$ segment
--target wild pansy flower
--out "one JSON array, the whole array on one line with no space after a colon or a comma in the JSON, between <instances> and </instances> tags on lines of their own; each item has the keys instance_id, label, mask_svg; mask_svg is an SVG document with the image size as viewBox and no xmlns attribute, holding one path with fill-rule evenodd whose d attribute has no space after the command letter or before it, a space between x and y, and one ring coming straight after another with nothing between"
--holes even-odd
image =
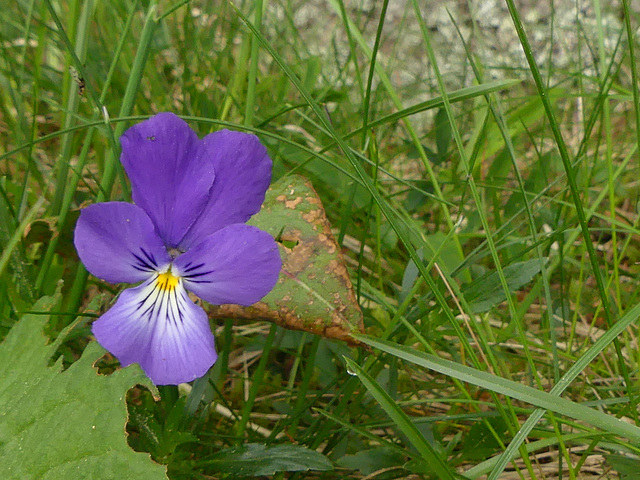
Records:
<instances>
[{"instance_id":1,"label":"wild pansy flower","mask_svg":"<svg viewBox=\"0 0 640 480\"><path fill-rule=\"evenodd\" d=\"M215 132L200 139L183 120L170 113L161 113L130 128L121 138L122 150L121 161L131 181L133 203L111 202L95 204L83 209L76 226L74 242L80 258L90 273L110 283L141 283L122 292L114 305L93 324L92 331L99 343L119 359L123 366L138 362L154 383L161 385L187 382L204 375L217 359L213 337L205 311L188 297L188 290L211 304L238 304L248 306L258 301L272 289L278 278L281 262L277 245L270 234L244 223L259 210L270 182L272 163L264 147L254 135L226 130Z\"/></svg>"}]
</instances>

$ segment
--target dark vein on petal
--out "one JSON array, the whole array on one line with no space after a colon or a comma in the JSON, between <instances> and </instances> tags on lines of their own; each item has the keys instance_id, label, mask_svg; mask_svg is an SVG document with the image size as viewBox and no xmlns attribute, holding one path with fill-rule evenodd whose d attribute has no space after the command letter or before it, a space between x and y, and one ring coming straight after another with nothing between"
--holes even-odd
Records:
<instances>
[{"instance_id":1,"label":"dark vein on petal","mask_svg":"<svg viewBox=\"0 0 640 480\"><path fill-rule=\"evenodd\" d=\"M136 254L132 252L130 253L135 257L138 262L138 265L132 265L137 269L143 271L148 271L153 270L153 266L151 265L145 260Z\"/></svg>"},{"instance_id":2,"label":"dark vein on petal","mask_svg":"<svg viewBox=\"0 0 640 480\"><path fill-rule=\"evenodd\" d=\"M208 275L214 272L214 270L210 270L208 271L195 273L190 275L184 275L184 278L189 279L200 277L207 275Z\"/></svg>"},{"instance_id":3,"label":"dark vein on petal","mask_svg":"<svg viewBox=\"0 0 640 480\"><path fill-rule=\"evenodd\" d=\"M144 304L154 292L158 286L156 280L158 277L158 275L155 275L157 276L153 279L154 285L150 292L148 293L144 299L139 302L139 306L142 307Z\"/></svg>"},{"instance_id":4,"label":"dark vein on petal","mask_svg":"<svg viewBox=\"0 0 640 480\"><path fill-rule=\"evenodd\" d=\"M181 308L181 304L180 299L181 301L181 295L178 295L177 289L174 291L176 308L178 316L178 320L182 323L183 323L183 313Z\"/></svg>"},{"instance_id":5,"label":"dark vein on petal","mask_svg":"<svg viewBox=\"0 0 640 480\"><path fill-rule=\"evenodd\" d=\"M189 264L185 266L184 271L184 273L188 273L192 271L200 268L205 265L204 263L196 264L198 265L191 266L191 261Z\"/></svg>"},{"instance_id":6,"label":"dark vein on petal","mask_svg":"<svg viewBox=\"0 0 640 480\"><path fill-rule=\"evenodd\" d=\"M141 248L142 253L146 256L149 261L153 266L157 267L157 263L154 256L143 248Z\"/></svg>"}]
</instances>

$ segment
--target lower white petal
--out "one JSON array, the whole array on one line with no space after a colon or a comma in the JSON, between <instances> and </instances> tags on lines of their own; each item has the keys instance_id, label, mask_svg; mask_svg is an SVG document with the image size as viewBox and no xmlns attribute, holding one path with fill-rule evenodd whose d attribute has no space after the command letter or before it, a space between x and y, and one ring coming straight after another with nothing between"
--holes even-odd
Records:
<instances>
[{"instance_id":1,"label":"lower white petal","mask_svg":"<svg viewBox=\"0 0 640 480\"><path fill-rule=\"evenodd\" d=\"M193 380L204 375L217 359L214 342L207 316L203 309L190 300L183 286L182 280L169 274L160 273L139 286L123 291L113 307L95 322L92 329L99 343L117 357L123 366L137 362L156 385L177 384Z\"/></svg>"}]
</instances>

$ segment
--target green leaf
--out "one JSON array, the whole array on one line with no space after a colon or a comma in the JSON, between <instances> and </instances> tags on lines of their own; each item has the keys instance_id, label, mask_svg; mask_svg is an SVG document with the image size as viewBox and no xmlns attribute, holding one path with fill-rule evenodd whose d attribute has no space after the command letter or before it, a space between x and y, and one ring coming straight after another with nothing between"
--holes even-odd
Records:
<instances>
[{"instance_id":1,"label":"green leaf","mask_svg":"<svg viewBox=\"0 0 640 480\"><path fill-rule=\"evenodd\" d=\"M92 365L106 353L97 343L90 343L79 360L63 371L61 357L49 367L60 341L48 343L42 329L48 320L48 315L27 314L12 328L0 349L0 462L3 480L35 478L46 479L166 479L166 468L152 462L148 454L136 453L128 447L125 432L127 417L125 394L134 385L143 385L156 390L137 365L128 367L108 376L99 375ZM49 311L57 302L56 297L44 297L33 306L33 311Z\"/></svg>"},{"instance_id":2,"label":"green leaf","mask_svg":"<svg viewBox=\"0 0 640 480\"><path fill-rule=\"evenodd\" d=\"M357 344L350 334L363 332L362 316L342 254L333 236L320 199L309 182L300 176L290 176L284 178L272 186L267 193L263 209L248 222L273 235L279 243L283 266L278 283L263 300L249 307L234 305L212 306L208 309L213 318L233 318L270 321L286 328L304 331Z\"/></svg>"},{"instance_id":3,"label":"green leaf","mask_svg":"<svg viewBox=\"0 0 640 480\"><path fill-rule=\"evenodd\" d=\"M337 464L342 467L360 471L365 476L384 469L393 469L405 463L405 456L398 452L387 447L382 446L360 451L352 455L345 455L337 461Z\"/></svg>"},{"instance_id":4,"label":"green leaf","mask_svg":"<svg viewBox=\"0 0 640 480\"><path fill-rule=\"evenodd\" d=\"M248 444L243 446L226 449L219 452L207 463L215 468L217 473L239 476L259 476L272 475L278 472L289 472L314 470L321 471L328 471L333 470L333 464L328 458L319 453L299 445L280 445L268 447L262 444Z\"/></svg>"},{"instance_id":5,"label":"green leaf","mask_svg":"<svg viewBox=\"0 0 640 480\"><path fill-rule=\"evenodd\" d=\"M509 433L505 420L501 417L495 417L486 419L487 423L483 422L477 422L472 425L462 442L461 452L465 460L480 461L491 457L493 454L502 450L502 446L495 437L496 434L502 438L507 438Z\"/></svg>"},{"instance_id":6,"label":"green leaf","mask_svg":"<svg viewBox=\"0 0 640 480\"><path fill-rule=\"evenodd\" d=\"M40 218L29 224L24 241L26 245L32 245L38 243L49 244L54 236L58 236L55 253L65 258L72 257L75 255L75 248L73 242L74 227L80 214L80 209L70 210L67 214L63 225L58 227L59 217L54 217Z\"/></svg>"},{"instance_id":7,"label":"green leaf","mask_svg":"<svg viewBox=\"0 0 640 480\"><path fill-rule=\"evenodd\" d=\"M620 480L632 480L638 478L638 470L639 460L637 456L631 457L626 457L621 455L611 454L605 457L608 465L610 465L612 470L618 474Z\"/></svg>"},{"instance_id":8,"label":"green leaf","mask_svg":"<svg viewBox=\"0 0 640 480\"><path fill-rule=\"evenodd\" d=\"M487 276L478 279L466 286L462 290L466 299L470 306L473 313L479 313L486 312L494 306L508 299L499 279L498 272L494 271ZM510 293L513 293L528 283L540 272L541 266L539 259L515 263L503 268L503 271Z\"/></svg>"}]
</instances>

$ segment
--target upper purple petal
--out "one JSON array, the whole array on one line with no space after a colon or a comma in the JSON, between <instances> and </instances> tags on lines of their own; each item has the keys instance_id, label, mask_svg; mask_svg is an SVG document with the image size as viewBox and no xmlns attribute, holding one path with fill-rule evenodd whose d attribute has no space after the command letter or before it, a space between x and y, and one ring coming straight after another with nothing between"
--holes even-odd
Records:
<instances>
[{"instance_id":1,"label":"upper purple petal","mask_svg":"<svg viewBox=\"0 0 640 480\"><path fill-rule=\"evenodd\" d=\"M189 228L201 213L209 198L209 191L214 181L214 165L210 157L211 153L199 139L194 131L182 120L172 113L161 113L128 129L121 137L122 150L121 161L131 181L133 201L146 211L156 227L160 236L168 247L176 247L180 242Z\"/></svg>"},{"instance_id":2,"label":"upper purple petal","mask_svg":"<svg viewBox=\"0 0 640 480\"><path fill-rule=\"evenodd\" d=\"M79 256L89 272L110 283L135 283L147 279L160 268L169 264L170 258L150 219L142 209L135 205L122 202L108 202L91 205L83 209L77 222L74 235L74 243Z\"/></svg>"},{"instance_id":3,"label":"upper purple petal","mask_svg":"<svg viewBox=\"0 0 640 480\"><path fill-rule=\"evenodd\" d=\"M258 301L272 289L277 281L282 264L277 244L271 235L255 227L243 224L234 224L226 227L209 236L174 261L173 268L182 277L186 289L212 304L237 304L248 306Z\"/></svg>"},{"instance_id":4,"label":"upper purple petal","mask_svg":"<svg viewBox=\"0 0 640 480\"><path fill-rule=\"evenodd\" d=\"M271 179L272 162L267 153L266 149L255 135L235 131L223 130L206 136L202 142L212 162L216 175L207 204L180 244L182 248L187 249L196 244L207 236L228 225L246 222L251 216L259 211Z\"/></svg>"},{"instance_id":5,"label":"upper purple petal","mask_svg":"<svg viewBox=\"0 0 640 480\"><path fill-rule=\"evenodd\" d=\"M204 375L217 359L213 336L210 329L207 316L203 309L192 302L181 284L171 291L160 291L155 277L139 286L123 291L113 307L92 324L92 331L99 343L116 357L124 367L132 363L138 363L156 385L175 385L193 380Z\"/></svg>"}]
</instances>

